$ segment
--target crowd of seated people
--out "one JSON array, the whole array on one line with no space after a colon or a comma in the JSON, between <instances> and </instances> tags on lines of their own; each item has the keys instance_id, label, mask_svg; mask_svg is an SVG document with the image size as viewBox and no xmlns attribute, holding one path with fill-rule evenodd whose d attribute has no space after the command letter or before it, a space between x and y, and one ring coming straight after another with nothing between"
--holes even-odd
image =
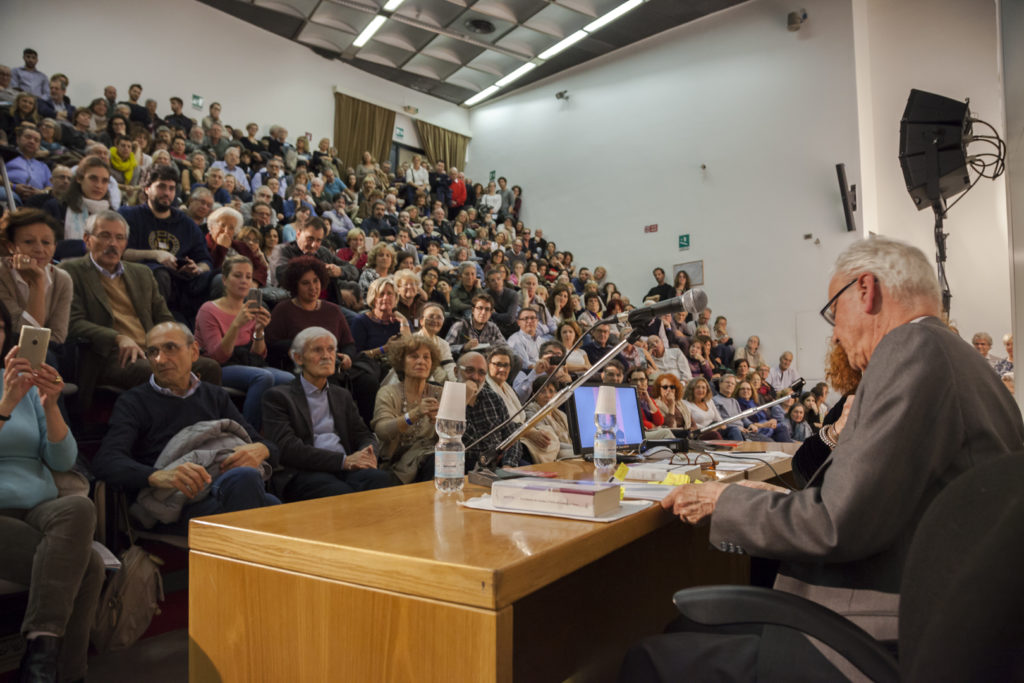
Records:
<instances>
[{"instance_id":1,"label":"crowd of seated people","mask_svg":"<svg viewBox=\"0 0 1024 683\"><path fill-rule=\"evenodd\" d=\"M114 404L107 435L94 459L94 473L134 495L161 488L184 493L185 503L175 516L154 521L178 529L193 516L431 479L440 383L448 379L467 382L467 444L469 466L551 399L554 390L598 363L631 329L608 318L635 307L600 267L587 268L522 220L523 190L502 177L484 186L442 159L428 163L418 156L394 169L365 152L359 160L341 160L329 140L289 139L287 129L275 125L261 138L258 125L228 126L218 102L198 121L184 114L181 98L172 97L167 115L133 83L124 102L113 86L77 110L66 96L68 77L39 73L35 51L25 50L25 68L0 67L0 132L20 153L8 166L18 210L3 218L0 304L9 314L8 341L26 324L52 329L47 365L78 385L77 405L88 409L99 386L123 391ZM756 335L737 348L726 317L706 309L693 319L685 313L656 317L606 365L600 380L636 386L647 430L700 430L747 410L748 416L702 436L765 441L801 441L818 432L829 410L824 383L797 397L789 388L798 377L791 351L770 367ZM571 449L565 414L555 411L502 456L503 465L549 461ZM202 424L198 438L234 439L229 457L204 465L166 458L168 444ZM690 288L690 276L682 269L669 282L660 266L642 303L680 296ZM973 342L1012 389L1012 338L1005 339L1008 359L988 354L992 338L980 333ZM49 369L37 385L48 421L61 431ZM0 509L47 505L52 492L44 477L33 499L0 500ZM239 426L228 434L202 431L226 418ZM29 390L7 382L7 404ZM69 582L65 591L93 591L95 586ZM237 390L237 407L215 384Z\"/></svg>"}]
</instances>

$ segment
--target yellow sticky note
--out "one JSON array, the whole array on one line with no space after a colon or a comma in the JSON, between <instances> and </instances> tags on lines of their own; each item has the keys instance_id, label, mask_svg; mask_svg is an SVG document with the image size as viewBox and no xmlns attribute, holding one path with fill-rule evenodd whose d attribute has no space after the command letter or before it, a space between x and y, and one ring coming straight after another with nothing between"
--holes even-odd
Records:
<instances>
[{"instance_id":1,"label":"yellow sticky note","mask_svg":"<svg viewBox=\"0 0 1024 683\"><path fill-rule=\"evenodd\" d=\"M692 483L689 475L669 472L666 475L665 479L660 483L667 485L675 486Z\"/></svg>"},{"instance_id":2,"label":"yellow sticky note","mask_svg":"<svg viewBox=\"0 0 1024 683\"><path fill-rule=\"evenodd\" d=\"M629 473L629 469L625 463L621 463L616 470L613 477L621 481L624 481Z\"/></svg>"}]
</instances>

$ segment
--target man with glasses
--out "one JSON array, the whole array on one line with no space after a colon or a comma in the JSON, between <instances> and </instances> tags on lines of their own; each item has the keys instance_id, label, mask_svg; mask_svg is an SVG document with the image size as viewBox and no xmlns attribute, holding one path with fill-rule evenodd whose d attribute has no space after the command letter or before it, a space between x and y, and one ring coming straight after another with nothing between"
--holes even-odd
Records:
<instances>
[{"instance_id":1,"label":"man with glasses","mask_svg":"<svg viewBox=\"0 0 1024 683\"><path fill-rule=\"evenodd\" d=\"M528 371L520 372L514 382L514 388L520 400L524 404L531 395L534 381L539 376L550 374L559 364L565 356L565 348L560 341L549 340L542 343L539 350L538 359L534 366ZM573 380L564 366L556 373L552 383L556 388L560 388Z\"/></svg>"},{"instance_id":2,"label":"man with glasses","mask_svg":"<svg viewBox=\"0 0 1024 683\"><path fill-rule=\"evenodd\" d=\"M530 305L520 310L517 319L519 330L508 338L508 344L519 357L522 363L522 369L527 372L533 369L539 357L541 344L543 340L537 331L538 325L538 316L536 310Z\"/></svg>"},{"instance_id":3,"label":"man with glasses","mask_svg":"<svg viewBox=\"0 0 1024 683\"><path fill-rule=\"evenodd\" d=\"M493 311L493 301L489 295L481 293L473 297L470 320L458 320L448 332L446 338L456 356L462 352L474 349L481 345L504 344L505 339L500 330L490 319Z\"/></svg>"},{"instance_id":4,"label":"man with glasses","mask_svg":"<svg viewBox=\"0 0 1024 683\"><path fill-rule=\"evenodd\" d=\"M127 491L131 500L141 490L148 488L182 492L186 501L181 513L168 530L184 533L189 518L277 504L279 500L266 492L264 482L278 461L278 446L261 437L246 421L225 392L200 380L191 370L199 355L199 347L189 329L177 322L165 322L152 327L144 339L145 353L151 372L148 381L122 394L115 403L108 432L90 465L97 478ZM245 431L247 442L230 448L230 453L210 469L184 457L166 465L156 465L169 443L185 428L192 429L198 439L197 423L230 419Z\"/></svg>"},{"instance_id":5,"label":"man with glasses","mask_svg":"<svg viewBox=\"0 0 1024 683\"><path fill-rule=\"evenodd\" d=\"M684 383L692 379L692 373L689 362L681 350L674 346L666 348L665 343L659 335L652 335L647 337L650 354L654 362L654 369L657 374L669 373Z\"/></svg>"},{"instance_id":6,"label":"man with glasses","mask_svg":"<svg viewBox=\"0 0 1024 683\"><path fill-rule=\"evenodd\" d=\"M832 341L844 350L853 368L864 372L855 399L851 395L835 428L839 438L825 441L833 450L802 491L790 491L751 482L676 487L661 503L689 524L710 518L710 541L724 551L782 559L775 588L816 602L850 619L876 639L895 647L902 565L920 518L936 495L959 475L978 464L1019 450L1024 439L1024 426L1016 404L982 357L940 321L940 290L931 262L919 249L879 236L850 245L837 259L822 317L834 327ZM660 660L670 671L717 670L724 679L754 680L764 671L759 667L777 653L801 664L800 675L806 680L832 680L839 665L847 677L854 675L845 663L831 662L803 637L766 627L761 635L670 634L647 640L627 657L626 667L643 667ZM709 662L709 648L729 655Z\"/></svg>"},{"instance_id":7,"label":"man with glasses","mask_svg":"<svg viewBox=\"0 0 1024 683\"><path fill-rule=\"evenodd\" d=\"M107 210L93 215L86 224L85 246L88 252L85 256L63 261L59 266L71 275L73 287L69 324L69 338L84 338L89 344L80 364L79 379L81 400L88 406L96 385L108 385L127 389L146 381L152 371L144 355L145 335L154 325L175 320L159 291L153 273L144 265L121 261L129 236L128 224L119 213ZM221 366L211 358L201 357L195 361L193 369L205 382L220 384Z\"/></svg>"},{"instance_id":8,"label":"man with glasses","mask_svg":"<svg viewBox=\"0 0 1024 683\"><path fill-rule=\"evenodd\" d=\"M463 441L466 447L466 470L470 471L474 469L481 457L485 457L485 465L501 465L486 457L489 452L493 455L494 449L517 428L517 424L511 422L496 430L478 443L476 442L497 427L508 421L509 414L504 401L487 383L488 370L486 358L478 352L472 351L465 353L458 359L457 374L458 381L465 383L467 388L466 429L463 435ZM522 444L517 442L505 453L508 462L520 463Z\"/></svg>"}]
</instances>

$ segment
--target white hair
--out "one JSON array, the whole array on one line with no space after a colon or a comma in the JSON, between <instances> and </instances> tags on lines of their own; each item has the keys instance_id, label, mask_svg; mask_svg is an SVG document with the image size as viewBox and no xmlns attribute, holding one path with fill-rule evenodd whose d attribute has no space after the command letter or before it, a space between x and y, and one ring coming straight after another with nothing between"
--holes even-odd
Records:
<instances>
[{"instance_id":1,"label":"white hair","mask_svg":"<svg viewBox=\"0 0 1024 683\"><path fill-rule=\"evenodd\" d=\"M207 217L207 224L212 224L225 215L231 218L235 225L234 232L238 232L244 224L244 219L241 213L229 206L223 206L215 210Z\"/></svg>"},{"instance_id":2,"label":"white hair","mask_svg":"<svg viewBox=\"0 0 1024 683\"><path fill-rule=\"evenodd\" d=\"M306 347L311 341L324 337L329 337L336 346L337 344L337 338L333 333L322 327L312 326L303 329L293 338L289 353L295 365L297 371L302 371L301 357L304 352Z\"/></svg>"},{"instance_id":3,"label":"white hair","mask_svg":"<svg viewBox=\"0 0 1024 683\"><path fill-rule=\"evenodd\" d=\"M869 273L875 276L897 302L908 304L922 299L938 307L940 298L940 288L932 264L922 251L912 245L885 237L875 237L855 243L842 252L837 259L833 269L833 274L854 277L864 273Z\"/></svg>"}]
</instances>

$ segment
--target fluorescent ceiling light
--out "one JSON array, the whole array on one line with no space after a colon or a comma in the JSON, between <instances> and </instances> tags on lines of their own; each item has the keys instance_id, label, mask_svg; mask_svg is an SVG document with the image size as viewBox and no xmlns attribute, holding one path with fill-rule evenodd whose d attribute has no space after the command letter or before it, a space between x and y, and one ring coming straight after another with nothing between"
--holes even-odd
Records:
<instances>
[{"instance_id":1,"label":"fluorescent ceiling light","mask_svg":"<svg viewBox=\"0 0 1024 683\"><path fill-rule=\"evenodd\" d=\"M363 47L377 31L386 21L386 17L382 15L378 15L373 18L369 24L358 36L352 44L356 47Z\"/></svg>"},{"instance_id":2,"label":"fluorescent ceiling light","mask_svg":"<svg viewBox=\"0 0 1024 683\"><path fill-rule=\"evenodd\" d=\"M511 83L535 68L538 65L532 62L528 62L496 82L495 85L499 87L503 87Z\"/></svg>"},{"instance_id":3,"label":"fluorescent ceiling light","mask_svg":"<svg viewBox=\"0 0 1024 683\"><path fill-rule=\"evenodd\" d=\"M596 31L607 24L623 15L638 6L643 4L644 0L628 0L614 9L585 26L583 30L589 33Z\"/></svg>"},{"instance_id":4,"label":"fluorescent ceiling light","mask_svg":"<svg viewBox=\"0 0 1024 683\"><path fill-rule=\"evenodd\" d=\"M382 9L389 12L396 10L400 6L404 0L388 0L388 2L384 5Z\"/></svg>"},{"instance_id":5,"label":"fluorescent ceiling light","mask_svg":"<svg viewBox=\"0 0 1024 683\"><path fill-rule=\"evenodd\" d=\"M564 39L539 55L539 59L547 60L581 40L588 36L587 31L580 30Z\"/></svg>"},{"instance_id":6,"label":"fluorescent ceiling light","mask_svg":"<svg viewBox=\"0 0 1024 683\"><path fill-rule=\"evenodd\" d=\"M484 90L468 99L462 104L465 106L471 106L485 99L500 89L497 85L492 85Z\"/></svg>"}]
</instances>

